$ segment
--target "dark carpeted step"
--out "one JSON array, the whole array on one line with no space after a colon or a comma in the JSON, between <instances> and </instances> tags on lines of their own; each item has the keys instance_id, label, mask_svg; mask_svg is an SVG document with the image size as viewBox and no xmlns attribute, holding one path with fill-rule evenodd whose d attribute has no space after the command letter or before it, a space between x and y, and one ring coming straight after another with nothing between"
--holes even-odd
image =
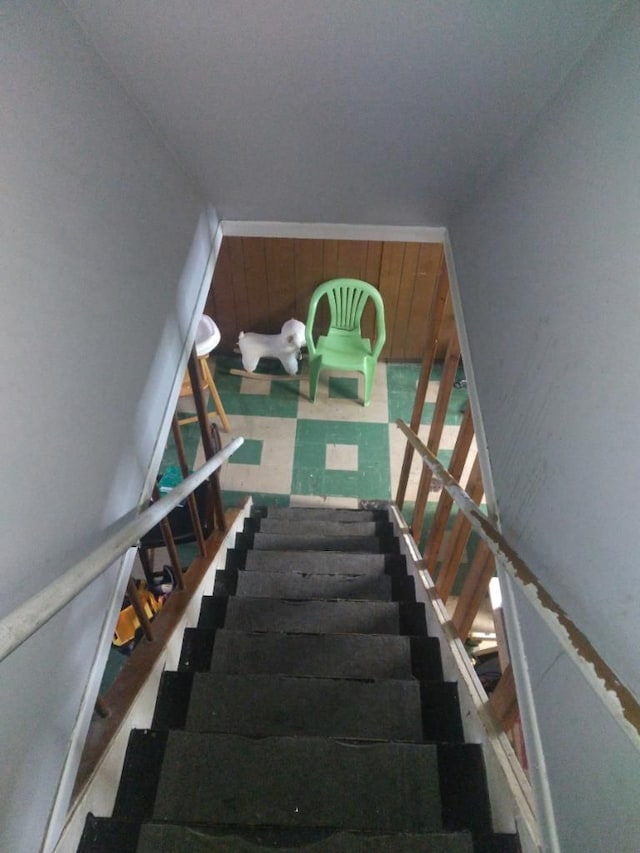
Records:
<instances>
[{"instance_id":1,"label":"dark carpeted step","mask_svg":"<svg viewBox=\"0 0 640 853\"><path fill-rule=\"evenodd\" d=\"M365 574L391 574L406 575L406 557L396 554L368 553L345 553L337 551L297 551L289 550L249 551L241 552L244 558L235 559L236 555L234 550L229 550L227 568L233 568L259 572L282 572L289 566L294 566L296 571L317 574Z\"/></svg>"},{"instance_id":2,"label":"dark carpeted step","mask_svg":"<svg viewBox=\"0 0 640 853\"><path fill-rule=\"evenodd\" d=\"M236 597L227 598L203 597L198 628L215 628L224 627L235 630L310 633L404 634L419 635L427 634L423 603L412 602L295 600ZM220 617L224 611L224 622Z\"/></svg>"},{"instance_id":3,"label":"dark carpeted step","mask_svg":"<svg viewBox=\"0 0 640 853\"><path fill-rule=\"evenodd\" d=\"M142 729L133 729L130 734L113 812L114 818L125 818L136 821L141 821L151 817L161 768L169 733L165 731L157 731Z\"/></svg>"},{"instance_id":4,"label":"dark carpeted step","mask_svg":"<svg viewBox=\"0 0 640 853\"><path fill-rule=\"evenodd\" d=\"M253 534L238 534L236 540L236 546L251 548L258 550L276 550L280 551L293 550L334 551L370 553L398 553L398 548L397 540L390 538L380 538L372 535L368 536L352 535L330 536L318 534L310 534L284 533L282 534L257 532Z\"/></svg>"},{"instance_id":5,"label":"dark carpeted step","mask_svg":"<svg viewBox=\"0 0 640 853\"><path fill-rule=\"evenodd\" d=\"M391 679L408 679L413 675L423 679L436 680L442 677L439 645L437 639L426 637L408 637L388 635L259 633L221 629L215 632L215 644L212 632L206 632L212 643L211 671L221 673L270 674L327 677Z\"/></svg>"},{"instance_id":6,"label":"dark carpeted step","mask_svg":"<svg viewBox=\"0 0 640 853\"><path fill-rule=\"evenodd\" d=\"M199 673L195 675L185 730L195 732L213 732L241 734L252 736L299 736L389 740L422 742L420 683L416 681L390 680L386 681L259 675L226 675L211 673Z\"/></svg>"},{"instance_id":7,"label":"dark carpeted step","mask_svg":"<svg viewBox=\"0 0 640 853\"><path fill-rule=\"evenodd\" d=\"M367 510L321 507L277 507L273 506L265 507L253 506L251 516L295 522L307 520L317 520L330 522L353 523L364 521L388 521L388 513L384 510Z\"/></svg>"},{"instance_id":8,"label":"dark carpeted step","mask_svg":"<svg viewBox=\"0 0 640 853\"><path fill-rule=\"evenodd\" d=\"M382 834L359 832L336 832L329 830L282 829L264 828L251 831L244 828L214 829L207 827L193 828L169 824L149 823L142 826L136 853L213 853L263 853L270 850L277 850L281 853L475 853L470 833L414 833Z\"/></svg>"},{"instance_id":9,"label":"dark carpeted step","mask_svg":"<svg viewBox=\"0 0 640 853\"><path fill-rule=\"evenodd\" d=\"M169 733L152 819L180 823L332 827L336 828L391 832L437 831L442 828L436 747L430 744L372 743L316 738L250 738L233 735L199 734L175 731Z\"/></svg>"},{"instance_id":10,"label":"dark carpeted step","mask_svg":"<svg viewBox=\"0 0 640 853\"><path fill-rule=\"evenodd\" d=\"M388 522L362 521L347 522L315 520L311 519L291 521L284 519L263 518L258 520L257 532L287 535L291 533L298 535L316 535L336 537L351 536L393 536L393 526Z\"/></svg>"},{"instance_id":11,"label":"dark carpeted step","mask_svg":"<svg viewBox=\"0 0 640 853\"><path fill-rule=\"evenodd\" d=\"M90 812L86 818L81 838L76 853L138 853L141 828L140 824L129 820L100 817L96 817ZM188 853L195 853L196 847ZM189 848L184 848L186 853Z\"/></svg>"},{"instance_id":12,"label":"dark carpeted step","mask_svg":"<svg viewBox=\"0 0 640 853\"><path fill-rule=\"evenodd\" d=\"M268 573L242 571L238 573L220 572L216 574L214 594L245 596L261 598L318 599L352 599L382 601L390 601L392 597L392 578L382 574L377 576L369 574L357 575L317 575L293 571L277 573L272 572Z\"/></svg>"},{"instance_id":13,"label":"dark carpeted step","mask_svg":"<svg viewBox=\"0 0 640 853\"><path fill-rule=\"evenodd\" d=\"M443 826L449 830L469 829L476 836L490 837L492 833L491 812L482 748L481 744L451 743L439 743L438 748L439 782L443 805Z\"/></svg>"},{"instance_id":14,"label":"dark carpeted step","mask_svg":"<svg viewBox=\"0 0 640 853\"><path fill-rule=\"evenodd\" d=\"M165 670L161 677L151 729L162 730L184 728L187 716L193 680L193 671L175 671Z\"/></svg>"}]
</instances>

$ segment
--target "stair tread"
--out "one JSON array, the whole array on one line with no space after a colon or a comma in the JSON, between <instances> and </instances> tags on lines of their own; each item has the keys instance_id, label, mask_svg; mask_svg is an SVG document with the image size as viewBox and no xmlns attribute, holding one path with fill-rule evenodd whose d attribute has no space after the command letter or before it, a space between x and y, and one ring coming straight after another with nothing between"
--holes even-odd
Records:
<instances>
[{"instance_id":1,"label":"stair tread","mask_svg":"<svg viewBox=\"0 0 640 853\"><path fill-rule=\"evenodd\" d=\"M238 574L236 595L265 598L300 598L351 599L385 601L391 600L391 578L384 575L357 574L319 575L292 570L288 571L263 573L242 571Z\"/></svg>"},{"instance_id":2,"label":"stair tread","mask_svg":"<svg viewBox=\"0 0 640 853\"><path fill-rule=\"evenodd\" d=\"M320 534L296 534L290 533L282 534L257 531L253 536L253 549L258 550L299 550L360 552L373 553L383 553L383 546L381 540L373 535L355 535L327 536Z\"/></svg>"},{"instance_id":3,"label":"stair tread","mask_svg":"<svg viewBox=\"0 0 640 853\"><path fill-rule=\"evenodd\" d=\"M466 853L473 853L473 840L471 834L466 832L403 833L393 834L379 833L287 830L283 831L271 830L215 829L207 827L193 828L171 824L148 823L142 826L136 853L158 853L159 849L167 853L208 853L215 850L221 853L259 853L263 851L276 849L282 853L371 853Z\"/></svg>"},{"instance_id":4,"label":"stair tread","mask_svg":"<svg viewBox=\"0 0 640 853\"><path fill-rule=\"evenodd\" d=\"M343 601L242 598L231 597L228 601L224 627L252 631L292 631L318 633L400 634L400 604L395 602Z\"/></svg>"},{"instance_id":5,"label":"stair tread","mask_svg":"<svg viewBox=\"0 0 640 853\"><path fill-rule=\"evenodd\" d=\"M257 513L264 512L264 517L272 519L302 520L310 518L331 521L351 522L385 520L389 517L385 510L352 509L325 507L280 507L270 506L265 508L256 507Z\"/></svg>"},{"instance_id":6,"label":"stair tread","mask_svg":"<svg viewBox=\"0 0 640 853\"><path fill-rule=\"evenodd\" d=\"M240 736L173 731L169 733L153 814L155 820L211 824L309 826L388 831L434 831L442 828L437 748L429 744L383 743L362 743L319 738L268 737L257 739Z\"/></svg>"},{"instance_id":7,"label":"stair tread","mask_svg":"<svg viewBox=\"0 0 640 853\"><path fill-rule=\"evenodd\" d=\"M211 663L211 672L233 672L341 677L408 678L412 677L411 650L411 638L398 635L321 634L301 634L281 632L258 633L224 628L216 632ZM431 647L436 658L438 654L437 639L421 638Z\"/></svg>"},{"instance_id":8,"label":"stair tread","mask_svg":"<svg viewBox=\"0 0 640 853\"><path fill-rule=\"evenodd\" d=\"M197 673L194 680L185 730L199 732L222 732L251 735L300 735L320 737L357 738L422 742L420 683L414 680L387 680L383 681L308 677Z\"/></svg>"},{"instance_id":9,"label":"stair tread","mask_svg":"<svg viewBox=\"0 0 640 853\"><path fill-rule=\"evenodd\" d=\"M374 536L378 535L380 523L373 521L330 521L310 519L295 519L295 535L351 536ZM288 536L292 531L292 521L288 519L266 518L259 519L259 531L263 533L283 534Z\"/></svg>"},{"instance_id":10,"label":"stair tread","mask_svg":"<svg viewBox=\"0 0 640 853\"><path fill-rule=\"evenodd\" d=\"M363 554L350 552L305 550L301 551L289 550L282 551L274 549L266 551L248 551L246 555L245 570L254 572L281 572L284 564L295 565L297 571L308 572L313 572L317 574L350 574L354 573L381 574L385 572L389 563L388 555L380 553L367 553Z\"/></svg>"}]
</instances>

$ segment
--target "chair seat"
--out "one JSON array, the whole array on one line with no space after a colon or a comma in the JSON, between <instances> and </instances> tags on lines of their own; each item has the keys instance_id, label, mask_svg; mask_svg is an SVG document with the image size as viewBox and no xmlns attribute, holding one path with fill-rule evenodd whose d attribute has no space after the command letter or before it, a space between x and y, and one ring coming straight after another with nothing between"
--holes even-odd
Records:
<instances>
[{"instance_id":1,"label":"chair seat","mask_svg":"<svg viewBox=\"0 0 640 853\"><path fill-rule=\"evenodd\" d=\"M370 340L351 334L340 335L335 333L330 336L320 336L317 345L318 353L322 361L323 367L328 368L347 370L361 370L365 357L370 357L372 352Z\"/></svg>"}]
</instances>

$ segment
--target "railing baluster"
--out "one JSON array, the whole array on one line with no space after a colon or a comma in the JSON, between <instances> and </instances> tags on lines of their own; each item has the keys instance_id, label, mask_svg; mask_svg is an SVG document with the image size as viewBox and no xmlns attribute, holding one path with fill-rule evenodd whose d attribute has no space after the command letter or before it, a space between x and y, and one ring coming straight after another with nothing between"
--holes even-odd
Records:
<instances>
[{"instance_id":1,"label":"railing baluster","mask_svg":"<svg viewBox=\"0 0 640 853\"><path fill-rule=\"evenodd\" d=\"M176 584L180 590L184 589L184 580L180 561L168 516L159 521L163 540L165 544L174 573ZM153 496L155 502L161 498L158 486L154 485Z\"/></svg>"},{"instance_id":2,"label":"railing baluster","mask_svg":"<svg viewBox=\"0 0 640 853\"><path fill-rule=\"evenodd\" d=\"M518 718L518 706L515 682L511 664L509 664L502 674L489 699L489 703L491 707L502 726L505 731L509 732Z\"/></svg>"},{"instance_id":3,"label":"railing baluster","mask_svg":"<svg viewBox=\"0 0 640 853\"><path fill-rule=\"evenodd\" d=\"M453 500L444 489L441 494L435 516L425 546L425 567L433 577L437 562ZM473 422L470 407L467 406L461 424L449 467L449 473L455 480L459 479L463 471L474 434ZM420 538L420 531L414 530L412 525L411 532L417 542Z\"/></svg>"},{"instance_id":4,"label":"railing baluster","mask_svg":"<svg viewBox=\"0 0 640 853\"><path fill-rule=\"evenodd\" d=\"M127 586L127 595L137 617L146 639L153 642L154 636L152 626L140 599L134 579L130 576Z\"/></svg>"},{"instance_id":5,"label":"railing baluster","mask_svg":"<svg viewBox=\"0 0 640 853\"><path fill-rule=\"evenodd\" d=\"M439 448L452 390L460 359L460 346L456 328L454 328L449 339L431 425L427 442L427 447L436 455ZM417 493L411 525L412 531L421 531L423 524L432 478L432 471L423 464Z\"/></svg>"},{"instance_id":6,"label":"railing baluster","mask_svg":"<svg viewBox=\"0 0 640 853\"><path fill-rule=\"evenodd\" d=\"M446 303L449 291L449 283L446 265L443 254L437 283L432 297L425 336L425 344L424 355L410 423L411 429L417 434L420 425L424 408L428 384L437 348L438 337L441 327ZM401 510L404 503L413 457L413 447L407 442L396 495L396 503Z\"/></svg>"},{"instance_id":7,"label":"railing baluster","mask_svg":"<svg viewBox=\"0 0 640 853\"><path fill-rule=\"evenodd\" d=\"M194 346L188 362L188 369L198 421L200 428L205 458L208 460L214 456L216 451L211 437L210 424L205 405L202 389L202 381L199 362ZM218 478L214 476L210 480L213 495L214 507L214 514L218 528L226 531L226 522Z\"/></svg>"},{"instance_id":8,"label":"railing baluster","mask_svg":"<svg viewBox=\"0 0 640 853\"><path fill-rule=\"evenodd\" d=\"M460 565L463 553L471 532L471 524L463 514L458 511L447 545L446 552L435 583L437 590L445 604L453 588ZM469 496L476 504L480 502L484 492L481 470L478 456L476 456L469 478L466 489Z\"/></svg>"},{"instance_id":9,"label":"railing baluster","mask_svg":"<svg viewBox=\"0 0 640 853\"><path fill-rule=\"evenodd\" d=\"M189 468L180 427L177 416L174 414L171 427L183 479L189 475ZM193 526L200 554L204 555L206 547L195 494L191 493L188 498L188 503Z\"/></svg>"},{"instance_id":10,"label":"railing baluster","mask_svg":"<svg viewBox=\"0 0 640 853\"><path fill-rule=\"evenodd\" d=\"M484 542L480 540L467 576L464 582L452 619L453 624L463 642L468 638L474 620L485 596L491 580L495 573L495 560L488 547Z\"/></svg>"}]
</instances>

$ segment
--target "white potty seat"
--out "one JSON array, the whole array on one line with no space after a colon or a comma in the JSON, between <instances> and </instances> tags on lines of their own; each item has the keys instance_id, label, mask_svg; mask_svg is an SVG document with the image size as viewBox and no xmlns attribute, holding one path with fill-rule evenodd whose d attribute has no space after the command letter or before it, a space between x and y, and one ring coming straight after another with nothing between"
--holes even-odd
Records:
<instances>
[{"instance_id":1,"label":"white potty seat","mask_svg":"<svg viewBox=\"0 0 640 853\"><path fill-rule=\"evenodd\" d=\"M212 318L207 315L202 315L197 328L195 340L196 352L197 357L203 357L208 355L219 343L221 339L221 333Z\"/></svg>"}]
</instances>

